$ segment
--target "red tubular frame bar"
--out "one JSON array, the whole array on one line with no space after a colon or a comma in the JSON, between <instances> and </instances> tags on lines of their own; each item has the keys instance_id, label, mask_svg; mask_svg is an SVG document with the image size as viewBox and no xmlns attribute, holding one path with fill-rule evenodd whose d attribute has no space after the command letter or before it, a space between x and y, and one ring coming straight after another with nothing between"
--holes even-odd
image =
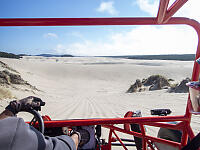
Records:
<instances>
[{"instance_id":1,"label":"red tubular frame bar","mask_svg":"<svg viewBox=\"0 0 200 150\"><path fill-rule=\"evenodd\" d=\"M128 150L125 145L124 145L122 141L119 137L115 132L115 130L112 131L118 140L121 144L125 150Z\"/></svg>"},{"instance_id":2,"label":"red tubular frame bar","mask_svg":"<svg viewBox=\"0 0 200 150\"><path fill-rule=\"evenodd\" d=\"M129 116L126 118L120 118L98 119L90 119L70 120L44 121L46 127L54 127L90 125L103 125L103 127L110 129L109 137L108 142L108 149L111 149L112 133L114 133L119 141L121 142L118 136L115 131L117 131L139 137L143 139L143 150L147 149L147 144L152 149L154 149L151 143L154 142L159 142L167 144L172 146L179 147L179 149L187 143L187 137L193 138L194 134L192 130L190 125L192 108L190 99L188 96L186 111L185 115L181 116L151 117L139 117L133 118ZM200 57L200 24L196 21L191 19L179 17L171 17L188 1L186 0L176 0L172 6L168 8L169 0L160 0L159 10L156 18L11 18L0 18L0 26L62 26L86 26L109 25L180 25L188 25L194 28L197 33L198 37L198 43L195 60ZM137 123L142 127L146 125L158 127L163 127L171 129L180 130L183 132L182 141L179 143L150 136L146 135L143 127L142 129L142 133L132 132L134 131L126 130L129 128L124 129L114 126L114 124L129 124L131 123ZM192 78L192 81L198 80L199 76L199 65L195 62L194 62ZM175 125L161 122L169 122L171 121L179 121L181 122Z\"/></svg>"},{"instance_id":3,"label":"red tubular frame bar","mask_svg":"<svg viewBox=\"0 0 200 150\"><path fill-rule=\"evenodd\" d=\"M169 7L167 11L164 19L163 22L167 22L179 9L189 0L177 0L172 4L173 5Z\"/></svg>"},{"instance_id":4,"label":"red tubular frame bar","mask_svg":"<svg viewBox=\"0 0 200 150\"><path fill-rule=\"evenodd\" d=\"M169 0L160 0L159 11L158 9L157 19L157 23L160 24L163 22L166 14L167 9L169 2Z\"/></svg>"},{"instance_id":5,"label":"red tubular frame bar","mask_svg":"<svg viewBox=\"0 0 200 150\"><path fill-rule=\"evenodd\" d=\"M145 140L149 140L153 142L165 143L166 144L176 147L180 147L181 145L181 143L171 141L158 138L153 137L151 136L145 135ZM143 138L143 134L141 133L139 133L131 131L127 131L118 127L116 127L112 125L103 125L103 127L110 129L112 131L114 130L120 132L136 136L142 138ZM143 147L143 149L147 149L145 148ZM147 144L149 144L148 142Z\"/></svg>"}]
</instances>

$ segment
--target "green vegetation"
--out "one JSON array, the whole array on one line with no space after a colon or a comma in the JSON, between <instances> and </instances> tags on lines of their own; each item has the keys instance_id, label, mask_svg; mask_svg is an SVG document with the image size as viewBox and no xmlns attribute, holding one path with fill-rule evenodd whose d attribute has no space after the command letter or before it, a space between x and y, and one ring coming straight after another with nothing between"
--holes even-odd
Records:
<instances>
[{"instance_id":1,"label":"green vegetation","mask_svg":"<svg viewBox=\"0 0 200 150\"><path fill-rule=\"evenodd\" d=\"M0 87L0 100L7 99L8 98L9 99L13 98L13 96L11 92L7 89L2 87Z\"/></svg>"},{"instance_id":2,"label":"green vegetation","mask_svg":"<svg viewBox=\"0 0 200 150\"><path fill-rule=\"evenodd\" d=\"M189 91L189 87L185 84L191 81L190 80L189 78L184 79L179 83L172 83L171 85L170 81L175 81L172 79L168 79L165 77L161 75L157 74L158 75L152 75L146 79L142 79L142 81L139 79L137 79L135 83L131 85L129 89L128 88L127 93L131 93L144 91L147 90L152 91L157 90L168 89L166 90L170 93L188 93Z\"/></svg>"},{"instance_id":3,"label":"green vegetation","mask_svg":"<svg viewBox=\"0 0 200 150\"><path fill-rule=\"evenodd\" d=\"M22 58L18 55L12 54L13 53L8 53L0 51L0 57L7 58L13 58L17 59Z\"/></svg>"}]
</instances>

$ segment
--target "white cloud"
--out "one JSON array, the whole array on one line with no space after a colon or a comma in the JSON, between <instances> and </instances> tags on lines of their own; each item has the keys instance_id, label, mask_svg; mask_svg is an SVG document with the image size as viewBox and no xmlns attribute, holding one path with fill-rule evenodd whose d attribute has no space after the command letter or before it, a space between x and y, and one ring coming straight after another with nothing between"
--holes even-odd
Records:
<instances>
[{"instance_id":1,"label":"white cloud","mask_svg":"<svg viewBox=\"0 0 200 150\"><path fill-rule=\"evenodd\" d=\"M179 17L187 17L198 20L199 22L200 20L200 11L199 7L200 5L200 1L198 0L190 0L186 2L183 7L182 6L174 16ZM149 13L149 15L156 17L157 15L159 3L159 0L154 0L152 3L152 0L137 0L136 3L142 11ZM176 0L170 0L169 2L169 6L171 6L174 2Z\"/></svg>"},{"instance_id":2,"label":"white cloud","mask_svg":"<svg viewBox=\"0 0 200 150\"><path fill-rule=\"evenodd\" d=\"M115 9L113 5L114 5L114 2L112 1L108 1L110 2L102 2L99 7L98 9L97 7L97 11L100 12L106 12L112 15L114 15L118 14L117 10Z\"/></svg>"},{"instance_id":3,"label":"white cloud","mask_svg":"<svg viewBox=\"0 0 200 150\"><path fill-rule=\"evenodd\" d=\"M81 42L76 42L69 45L65 44L61 46L57 46L56 51L62 53L67 53L75 55L133 55L156 54L190 54L196 52L197 44L197 35L195 31L191 28L187 26L183 26L179 25L175 26L169 25L164 26L138 26L126 32L120 32L112 34L107 33L107 38L103 37L101 41L95 40L95 38L91 40L82 38ZM200 1L196 0L190 0L174 15L179 16L192 18L200 21L200 17L199 15L200 11L198 7L200 5ZM156 16L157 14L159 2L160 1L156 0L152 3L152 0L137 0L137 3L140 9L148 13L152 16ZM102 5L100 9L104 10ZM175 1L170 1L171 3Z\"/></svg>"},{"instance_id":4,"label":"white cloud","mask_svg":"<svg viewBox=\"0 0 200 150\"><path fill-rule=\"evenodd\" d=\"M136 3L142 11L149 13L150 15L155 17L157 15L159 3L159 0L154 0L153 3L149 0L137 0ZM135 5L135 2L134 3Z\"/></svg>"},{"instance_id":5,"label":"white cloud","mask_svg":"<svg viewBox=\"0 0 200 150\"><path fill-rule=\"evenodd\" d=\"M140 26L131 30L127 32L116 33L114 34L110 34L109 39L105 40L108 42L104 42L95 40L86 40L83 42L77 42L70 45L58 45L56 49L58 53L66 53L76 55L115 55L133 55L156 54L177 54L194 53L196 49L197 43L197 36L194 31L190 28L183 26L179 28L172 26L164 26L160 27L152 26Z\"/></svg>"},{"instance_id":6,"label":"white cloud","mask_svg":"<svg viewBox=\"0 0 200 150\"><path fill-rule=\"evenodd\" d=\"M58 38L57 34L53 33L48 33L43 35L45 36L43 37L48 38Z\"/></svg>"},{"instance_id":7,"label":"white cloud","mask_svg":"<svg viewBox=\"0 0 200 150\"><path fill-rule=\"evenodd\" d=\"M178 16L191 18L196 20L200 22L200 11L199 7L200 5L200 1L198 0L191 0L187 1L183 7L175 14L176 18Z\"/></svg>"}]
</instances>

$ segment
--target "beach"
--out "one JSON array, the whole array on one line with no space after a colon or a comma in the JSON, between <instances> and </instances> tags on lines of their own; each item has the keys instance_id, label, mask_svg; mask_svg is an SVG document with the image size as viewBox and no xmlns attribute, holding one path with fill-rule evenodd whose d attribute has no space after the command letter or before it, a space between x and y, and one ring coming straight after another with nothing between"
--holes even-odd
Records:
<instances>
[{"instance_id":1,"label":"beach","mask_svg":"<svg viewBox=\"0 0 200 150\"><path fill-rule=\"evenodd\" d=\"M158 74L174 80L173 82L179 82L187 77L191 78L193 65L192 61L155 60L137 60L118 58L96 57L53 57L31 56L25 56L21 59L14 59L0 58L0 60L19 72L22 78L37 89L30 89L26 87L10 88L10 90L17 100L30 95L40 97L47 104L42 108L41 115L49 115L53 119L60 120L58 119L102 118L114 118L123 117L127 111L132 111L141 110L143 116L150 116L150 109L167 108L172 110L171 115L184 115L186 108L188 93L170 93L165 89L161 90L137 92L135 93L126 93L131 84L132 84L138 79L148 78L149 76ZM199 116L193 116L192 123L192 128L196 134L200 131L199 127L200 121ZM0 100L0 111L3 111L4 107L8 104L10 100ZM156 134L155 129L149 129L149 133ZM22 115L27 120L30 118Z\"/></svg>"}]
</instances>

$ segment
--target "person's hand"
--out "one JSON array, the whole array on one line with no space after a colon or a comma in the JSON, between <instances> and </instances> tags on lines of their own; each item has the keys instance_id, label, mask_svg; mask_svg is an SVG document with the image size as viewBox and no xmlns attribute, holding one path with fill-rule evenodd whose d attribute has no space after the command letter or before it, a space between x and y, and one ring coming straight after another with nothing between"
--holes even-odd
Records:
<instances>
[{"instance_id":1,"label":"person's hand","mask_svg":"<svg viewBox=\"0 0 200 150\"><path fill-rule=\"evenodd\" d=\"M80 148L84 145L88 143L90 139L90 135L89 131L85 130L87 129L82 129L82 127L78 126L80 127L74 127L72 134L71 132L71 137L73 134L77 134L79 138L79 142L77 143L79 143L78 147L80 147Z\"/></svg>"},{"instance_id":2,"label":"person's hand","mask_svg":"<svg viewBox=\"0 0 200 150\"><path fill-rule=\"evenodd\" d=\"M30 109L41 110L41 106L44 106L45 104L45 102L44 102L39 98L31 96L25 98L24 99L11 101L9 105L5 108L10 111L15 115L19 112L22 111L29 111Z\"/></svg>"}]
</instances>

